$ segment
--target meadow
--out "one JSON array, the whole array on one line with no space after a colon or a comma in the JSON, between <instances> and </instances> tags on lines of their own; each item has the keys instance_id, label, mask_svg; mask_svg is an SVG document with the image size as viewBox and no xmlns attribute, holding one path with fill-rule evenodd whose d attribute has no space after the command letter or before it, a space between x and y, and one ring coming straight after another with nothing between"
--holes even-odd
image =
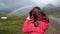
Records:
<instances>
[{"instance_id":1,"label":"meadow","mask_svg":"<svg viewBox=\"0 0 60 34\"><path fill-rule=\"evenodd\" d=\"M14 16L10 17L8 17L8 18L4 20L5 19L0 19L0 34L23 34L21 33L22 25L26 17L25 16L21 17L20 15L20 17Z\"/></svg>"},{"instance_id":2,"label":"meadow","mask_svg":"<svg viewBox=\"0 0 60 34\"><path fill-rule=\"evenodd\" d=\"M27 16L8 16L8 18L6 19L0 19L0 34L23 34L21 30L22 30L22 27L23 23L25 20ZM49 28L46 32L47 33L52 30L54 29L50 27Z\"/></svg>"}]
</instances>

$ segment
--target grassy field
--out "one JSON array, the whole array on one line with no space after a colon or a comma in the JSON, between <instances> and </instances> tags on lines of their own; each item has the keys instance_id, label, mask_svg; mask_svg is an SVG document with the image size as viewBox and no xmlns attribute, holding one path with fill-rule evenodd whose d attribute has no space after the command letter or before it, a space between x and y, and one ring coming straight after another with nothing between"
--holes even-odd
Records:
<instances>
[{"instance_id":1,"label":"grassy field","mask_svg":"<svg viewBox=\"0 0 60 34\"><path fill-rule=\"evenodd\" d=\"M17 17L19 16L16 16L12 17L8 17L8 19L4 20L0 19L0 34L22 34L21 30L22 26L23 23L26 17L25 16L21 17L22 16Z\"/></svg>"},{"instance_id":2,"label":"grassy field","mask_svg":"<svg viewBox=\"0 0 60 34\"><path fill-rule=\"evenodd\" d=\"M60 18L60 13L56 13L58 14L55 13L54 14L50 14L49 16L56 17L56 18Z\"/></svg>"},{"instance_id":3,"label":"grassy field","mask_svg":"<svg viewBox=\"0 0 60 34\"><path fill-rule=\"evenodd\" d=\"M22 30L22 25L24 21L26 18L26 16L9 16L11 17L7 17L9 18L5 20L1 19L0 20L0 34L22 34L21 28ZM54 28L50 28L46 31L47 33L53 29Z\"/></svg>"}]
</instances>

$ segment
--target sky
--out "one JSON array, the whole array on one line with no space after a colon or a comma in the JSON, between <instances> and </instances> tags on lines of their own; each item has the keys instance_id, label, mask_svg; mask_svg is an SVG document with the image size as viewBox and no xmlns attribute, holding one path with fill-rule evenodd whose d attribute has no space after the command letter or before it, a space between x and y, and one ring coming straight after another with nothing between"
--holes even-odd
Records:
<instances>
[{"instance_id":1,"label":"sky","mask_svg":"<svg viewBox=\"0 0 60 34\"><path fill-rule=\"evenodd\" d=\"M60 0L0 0L0 10L9 9L13 9L17 7L19 7L31 5L40 5L38 6L43 7L48 4L51 3L55 6L60 6Z\"/></svg>"}]
</instances>

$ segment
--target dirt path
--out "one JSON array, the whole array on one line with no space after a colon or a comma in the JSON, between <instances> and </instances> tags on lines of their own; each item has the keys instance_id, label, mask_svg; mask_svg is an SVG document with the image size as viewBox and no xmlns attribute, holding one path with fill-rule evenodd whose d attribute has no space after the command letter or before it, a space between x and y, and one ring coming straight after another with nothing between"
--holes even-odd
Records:
<instances>
[{"instance_id":1,"label":"dirt path","mask_svg":"<svg viewBox=\"0 0 60 34\"><path fill-rule=\"evenodd\" d=\"M49 17L50 19L50 27L54 29L50 30L47 34L60 34L60 18Z\"/></svg>"}]
</instances>

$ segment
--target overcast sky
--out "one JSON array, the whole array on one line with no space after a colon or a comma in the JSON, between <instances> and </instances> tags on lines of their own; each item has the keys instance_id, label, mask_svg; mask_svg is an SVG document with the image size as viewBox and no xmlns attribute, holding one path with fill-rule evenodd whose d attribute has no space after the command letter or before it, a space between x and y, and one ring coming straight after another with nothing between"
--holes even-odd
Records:
<instances>
[{"instance_id":1,"label":"overcast sky","mask_svg":"<svg viewBox=\"0 0 60 34\"><path fill-rule=\"evenodd\" d=\"M0 10L5 9L11 9L17 7L18 6L22 7L21 6L34 5L40 5L42 7L50 3L51 3L55 6L60 6L60 0L0 0Z\"/></svg>"}]
</instances>

